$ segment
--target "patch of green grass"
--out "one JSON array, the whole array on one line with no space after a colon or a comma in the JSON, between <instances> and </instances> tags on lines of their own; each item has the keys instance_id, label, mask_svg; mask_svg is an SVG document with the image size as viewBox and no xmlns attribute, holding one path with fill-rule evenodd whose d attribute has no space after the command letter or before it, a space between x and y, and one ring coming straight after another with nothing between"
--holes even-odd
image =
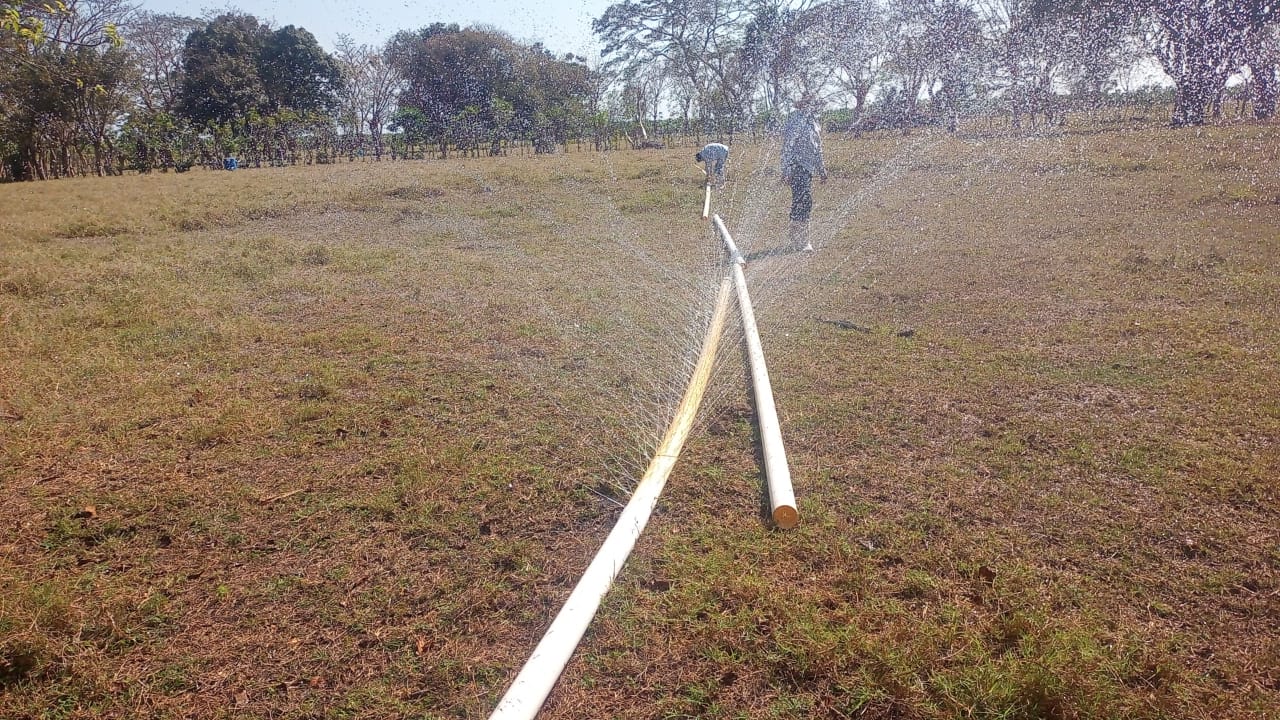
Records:
<instances>
[{"instance_id":1,"label":"patch of green grass","mask_svg":"<svg viewBox=\"0 0 1280 720\"><path fill-rule=\"evenodd\" d=\"M328 265L333 262L333 257L332 252L326 245L320 244L313 244L306 249L301 257L301 261L304 265L319 266L323 266Z\"/></svg>"},{"instance_id":2,"label":"patch of green grass","mask_svg":"<svg viewBox=\"0 0 1280 720\"><path fill-rule=\"evenodd\" d=\"M630 215L653 212L668 211L678 208L687 200L669 188L659 187L630 194L618 200L617 204L619 211Z\"/></svg>"},{"instance_id":3,"label":"patch of green grass","mask_svg":"<svg viewBox=\"0 0 1280 720\"><path fill-rule=\"evenodd\" d=\"M74 239L85 238L109 238L124 235L130 232L129 228L121 224L97 218L82 218L71 221L56 232L57 237Z\"/></svg>"}]
</instances>

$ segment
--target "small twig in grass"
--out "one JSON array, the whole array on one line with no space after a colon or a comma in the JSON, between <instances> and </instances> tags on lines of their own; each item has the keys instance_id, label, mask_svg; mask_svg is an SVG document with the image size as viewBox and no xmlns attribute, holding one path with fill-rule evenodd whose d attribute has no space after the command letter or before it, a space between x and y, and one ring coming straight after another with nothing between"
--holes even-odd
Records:
<instances>
[{"instance_id":1,"label":"small twig in grass","mask_svg":"<svg viewBox=\"0 0 1280 720\"><path fill-rule=\"evenodd\" d=\"M842 330L852 330L864 333L871 333L871 328L858 325L848 321L837 319L830 319L814 316L813 319L819 322L833 325Z\"/></svg>"},{"instance_id":2,"label":"small twig in grass","mask_svg":"<svg viewBox=\"0 0 1280 720\"><path fill-rule=\"evenodd\" d=\"M259 498L259 504L269 504L273 502L287 498L305 491L309 488L303 487L291 491L276 495Z\"/></svg>"},{"instance_id":3,"label":"small twig in grass","mask_svg":"<svg viewBox=\"0 0 1280 720\"><path fill-rule=\"evenodd\" d=\"M593 488L588 487L587 489L594 494L603 499L614 504L619 508L625 508L625 505L617 500Z\"/></svg>"},{"instance_id":4,"label":"small twig in grass","mask_svg":"<svg viewBox=\"0 0 1280 720\"><path fill-rule=\"evenodd\" d=\"M358 588L367 582L372 578L372 573L367 573L362 576L350 584L347 589L347 594L353 593Z\"/></svg>"},{"instance_id":5,"label":"small twig in grass","mask_svg":"<svg viewBox=\"0 0 1280 720\"><path fill-rule=\"evenodd\" d=\"M28 486L29 489L43 483L62 477L62 473L59 472L34 479Z\"/></svg>"},{"instance_id":6,"label":"small twig in grass","mask_svg":"<svg viewBox=\"0 0 1280 720\"><path fill-rule=\"evenodd\" d=\"M957 648L945 656L938 658L937 662L941 663L950 661L956 657L962 652L970 648L973 642L966 642L966 643Z\"/></svg>"}]
</instances>

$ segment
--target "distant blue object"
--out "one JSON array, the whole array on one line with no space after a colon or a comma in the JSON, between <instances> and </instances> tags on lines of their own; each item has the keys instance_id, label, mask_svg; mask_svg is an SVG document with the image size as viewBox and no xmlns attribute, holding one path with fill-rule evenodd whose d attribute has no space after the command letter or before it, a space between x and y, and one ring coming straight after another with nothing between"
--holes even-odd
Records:
<instances>
[{"instance_id":1,"label":"distant blue object","mask_svg":"<svg viewBox=\"0 0 1280 720\"><path fill-rule=\"evenodd\" d=\"M238 162L236 158L229 157L224 159L224 169L229 171L238 169Z\"/></svg>"}]
</instances>

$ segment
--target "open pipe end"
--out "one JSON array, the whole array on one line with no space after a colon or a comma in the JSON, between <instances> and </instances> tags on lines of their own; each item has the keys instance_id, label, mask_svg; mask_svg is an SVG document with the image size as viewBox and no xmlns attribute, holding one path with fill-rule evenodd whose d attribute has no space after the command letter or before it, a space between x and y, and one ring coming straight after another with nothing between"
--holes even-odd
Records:
<instances>
[{"instance_id":1,"label":"open pipe end","mask_svg":"<svg viewBox=\"0 0 1280 720\"><path fill-rule=\"evenodd\" d=\"M773 510L772 516L775 523L778 527L785 530L795 528L799 521L799 515L796 508L788 505L781 505Z\"/></svg>"}]
</instances>

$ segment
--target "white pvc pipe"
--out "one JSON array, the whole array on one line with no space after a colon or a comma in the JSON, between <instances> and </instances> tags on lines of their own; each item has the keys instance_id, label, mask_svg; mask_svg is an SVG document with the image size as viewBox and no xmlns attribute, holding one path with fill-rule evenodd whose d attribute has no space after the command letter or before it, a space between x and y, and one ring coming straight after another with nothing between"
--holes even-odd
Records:
<instances>
[{"instance_id":1,"label":"white pvc pipe","mask_svg":"<svg viewBox=\"0 0 1280 720\"><path fill-rule=\"evenodd\" d=\"M732 263L738 265L745 265L745 259L741 254L735 243L721 219L717 213L712 219L716 229L718 230L729 255Z\"/></svg>"},{"instance_id":2,"label":"white pvc pipe","mask_svg":"<svg viewBox=\"0 0 1280 720\"><path fill-rule=\"evenodd\" d=\"M613 528L544 635L491 715L489 720L529 720L534 718L550 693L647 522L691 428L707 384L725 322L730 292L730 282L727 276L721 283L710 325L691 379L673 419L647 470Z\"/></svg>"},{"instance_id":3,"label":"white pvc pipe","mask_svg":"<svg viewBox=\"0 0 1280 720\"><path fill-rule=\"evenodd\" d=\"M719 233L733 262L732 269L747 347L751 371L771 506L772 518L778 527L788 529L796 527L799 517L769 377L743 270L744 261L723 222L717 214L713 218L714 226Z\"/></svg>"},{"instance_id":4,"label":"white pvc pipe","mask_svg":"<svg viewBox=\"0 0 1280 720\"><path fill-rule=\"evenodd\" d=\"M705 191L704 207L702 216L704 219L708 218L710 210L711 194L712 190L710 182L708 180Z\"/></svg>"}]
</instances>

